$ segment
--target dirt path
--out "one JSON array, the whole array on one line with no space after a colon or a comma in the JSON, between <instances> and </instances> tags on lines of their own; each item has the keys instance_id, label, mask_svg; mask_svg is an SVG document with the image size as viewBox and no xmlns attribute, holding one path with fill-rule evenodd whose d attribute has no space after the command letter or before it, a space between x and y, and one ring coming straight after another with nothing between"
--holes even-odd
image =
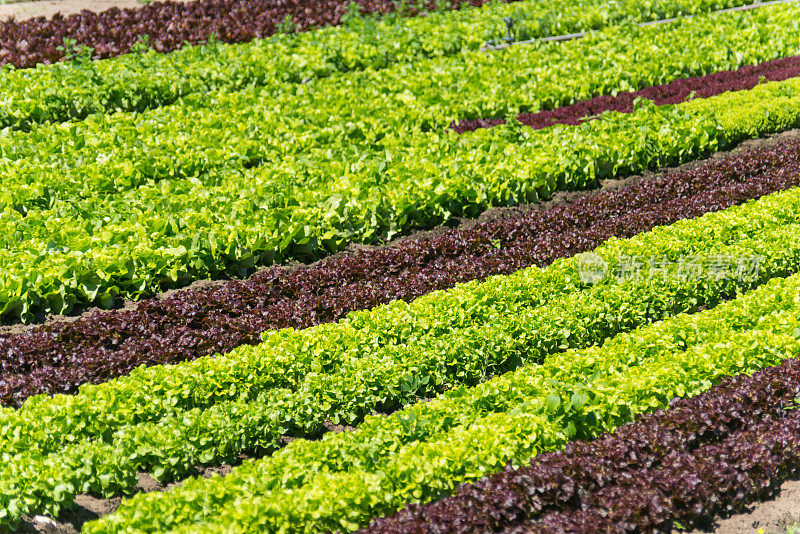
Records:
<instances>
[{"instance_id":1,"label":"dirt path","mask_svg":"<svg viewBox=\"0 0 800 534\"><path fill-rule=\"evenodd\" d=\"M713 531L716 534L755 534L760 531L769 534L786 534L788 527L800 526L800 480L790 480L784 482L779 493L774 499L756 504L749 512L737 515L718 521L716 527Z\"/></svg>"},{"instance_id":2,"label":"dirt path","mask_svg":"<svg viewBox=\"0 0 800 534\"><path fill-rule=\"evenodd\" d=\"M114 7L123 8L137 8L145 5L146 0L48 0L44 1L35 1L0 4L0 22L13 18L18 21L35 17L43 17L50 18L58 12L65 16L78 13L84 10L99 12L105 11Z\"/></svg>"}]
</instances>

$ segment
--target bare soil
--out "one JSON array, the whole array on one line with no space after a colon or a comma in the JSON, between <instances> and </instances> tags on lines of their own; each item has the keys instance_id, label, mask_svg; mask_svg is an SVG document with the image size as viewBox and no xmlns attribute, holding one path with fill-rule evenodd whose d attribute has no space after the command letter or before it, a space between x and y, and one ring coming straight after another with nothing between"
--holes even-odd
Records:
<instances>
[{"instance_id":1,"label":"bare soil","mask_svg":"<svg viewBox=\"0 0 800 534\"><path fill-rule=\"evenodd\" d=\"M800 526L800 480L789 480L783 483L779 492L773 499L761 502L751 506L748 512L732 516L718 521L712 531L716 534L755 534L760 531L769 534L786 534L787 528Z\"/></svg>"},{"instance_id":2,"label":"bare soil","mask_svg":"<svg viewBox=\"0 0 800 534\"><path fill-rule=\"evenodd\" d=\"M123 499L122 497L117 497L106 499L86 494L76 495L74 510L65 511L55 520L45 516L27 516L23 520L17 532L29 534L35 533L56 534L77 534L81 531L83 524L114 512L120 505ZM138 477L138 483L133 494L165 491L180 485L180 481L164 485L160 484L147 473L139 472ZM237 465L248 456L241 455L237 463L201 469L199 474L208 478L214 475L225 476Z\"/></svg>"},{"instance_id":3,"label":"bare soil","mask_svg":"<svg viewBox=\"0 0 800 534\"><path fill-rule=\"evenodd\" d=\"M11 19L18 21L36 17L50 18L57 13L67 16L86 10L100 13L114 7L121 8L137 8L142 6L147 2L143 0L39 0L36 1L0 3L0 21Z\"/></svg>"}]
</instances>

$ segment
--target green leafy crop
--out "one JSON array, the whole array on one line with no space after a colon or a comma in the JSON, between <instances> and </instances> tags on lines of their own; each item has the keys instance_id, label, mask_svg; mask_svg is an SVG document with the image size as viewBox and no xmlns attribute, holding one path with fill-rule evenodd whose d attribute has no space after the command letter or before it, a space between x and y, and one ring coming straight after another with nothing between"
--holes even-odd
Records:
<instances>
[{"instance_id":1,"label":"green leafy crop","mask_svg":"<svg viewBox=\"0 0 800 534\"><path fill-rule=\"evenodd\" d=\"M193 467L230 461L243 451L267 454L278 449L281 435L315 436L326 420L350 424L358 423L374 410L389 411L453 390L481 383L487 375L498 375L524 365L534 369L559 352L601 344L615 335L720 300L800 267L800 250L795 238L799 223L800 190L792 189L740 206L648 232L631 239L609 241L595 251L605 257L663 254L671 258L697 254L740 256L758 250L764 257L757 279L638 281L583 284L578 277L578 258L558 261L546 269L533 268L427 295L411 303L397 302L369 311L353 313L345 321L300 331L289 329L265 333L264 344L172 366L143 367L126 377L103 384L83 386L78 394L30 397L19 410L0 410L0 430L3 459L0 482L6 496L6 522L14 522L22 513L56 512L81 491L107 495L130 492L141 469L165 481L192 473ZM413 435L427 436L459 414L453 411L449 418L401 416L393 424ZM586 405L585 388L547 403L554 414ZM596 417L587 415L586 421L568 420L577 436ZM746 318L730 327L745 328L751 321Z\"/></svg>"},{"instance_id":2,"label":"green leafy crop","mask_svg":"<svg viewBox=\"0 0 800 534\"><path fill-rule=\"evenodd\" d=\"M81 123L44 126L29 132L6 132L0 139L0 162L7 187L0 194L0 314L27 320L36 312L63 313L79 302L109 305L120 295L134 298L203 277L246 273L255 266L291 258L306 260L339 250L352 241L369 242L414 228L440 224L455 216L475 216L488 207L536 201L558 189L585 188L600 179L684 161L728 142L794 124L793 81L763 85L753 91L660 109L644 103L632 115L607 114L601 121L534 132L512 125L460 136L444 129L451 120L476 115L506 114L638 86L797 52L792 36L797 19L793 10L772 8L767 12L711 20L695 19L669 28L613 30L572 44L539 48L516 47L501 54L470 53L459 57L338 76L275 94L260 88L210 98L220 109L210 112L196 97L150 113L95 116ZM782 107L769 115L758 113L773 105L758 98L780 87ZM695 41L698 30L710 35L706 44L694 46L699 56L685 56L686 43ZM734 57L717 53L721 39L744 51ZM639 56L635 80L629 64ZM519 82L526 72L534 81ZM747 120L732 119L742 112ZM572 72L580 64L583 75Z\"/></svg>"},{"instance_id":3,"label":"green leafy crop","mask_svg":"<svg viewBox=\"0 0 800 534\"><path fill-rule=\"evenodd\" d=\"M382 68L399 63L408 63L431 57L454 56L465 50L478 50L485 40L498 38L506 33L502 17L512 15L519 20L520 37L535 37L597 29L625 22L636 22L683 14L698 13L731 6L751 4L753 0L657 0L644 5L638 0L592 0L565 4L560 0L537 1L508 4L493 3L482 8L430 13L426 17L392 18L379 22L351 17L351 21L342 26L301 33L280 33L270 38L237 45L222 45L217 42L201 46L187 46L171 54L137 53L100 61L72 61L28 69L5 72L0 79L0 127L27 129L37 124L82 119L93 113L113 113L119 111L140 111L168 104L186 95L201 94L217 89L233 91L252 85L271 87L282 82L296 83L325 77L338 72ZM65 48L73 54L76 43L69 42ZM371 31L365 31L364 24L370 25Z\"/></svg>"},{"instance_id":4,"label":"green leafy crop","mask_svg":"<svg viewBox=\"0 0 800 534\"><path fill-rule=\"evenodd\" d=\"M635 415L667 406L674 397L697 395L726 376L757 371L797 355L800 342L795 334L800 310L800 278L796 275L787 279L776 279L749 294L696 315L682 315L614 337L605 344L548 358L542 365L529 366L471 388L451 391L436 400L407 408L393 417L370 417L352 433L330 435L318 442L298 440L273 457L247 462L225 477L194 479L169 492L140 495L124 504L117 512L85 527L87 532L174 530L178 532L220 532L261 530L279 532L349 531L367 525L372 517L389 514L409 502L427 502L452 492L461 483L504 468L507 463L521 464L539 452L560 449L569 439L594 437L632 420ZM438 422L426 432L413 432L400 418Z\"/></svg>"}]
</instances>

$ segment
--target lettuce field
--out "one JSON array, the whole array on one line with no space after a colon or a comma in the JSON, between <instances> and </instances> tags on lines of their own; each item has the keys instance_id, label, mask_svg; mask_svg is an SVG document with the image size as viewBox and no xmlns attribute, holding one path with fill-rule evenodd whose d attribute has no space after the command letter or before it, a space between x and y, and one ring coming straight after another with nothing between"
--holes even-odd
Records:
<instances>
[{"instance_id":1,"label":"lettuce field","mask_svg":"<svg viewBox=\"0 0 800 534\"><path fill-rule=\"evenodd\" d=\"M412 2L388 0L193 0L0 22L0 532L113 533L195 532L556 533L707 531L776 497L800 470L800 3L789 0L553 0Z\"/></svg>"}]
</instances>

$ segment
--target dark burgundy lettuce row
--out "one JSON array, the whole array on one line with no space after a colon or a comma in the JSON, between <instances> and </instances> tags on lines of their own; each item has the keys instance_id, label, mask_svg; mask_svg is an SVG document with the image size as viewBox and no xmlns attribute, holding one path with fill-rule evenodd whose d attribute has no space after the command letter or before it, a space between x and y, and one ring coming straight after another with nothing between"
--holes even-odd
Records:
<instances>
[{"instance_id":1,"label":"dark burgundy lettuce row","mask_svg":"<svg viewBox=\"0 0 800 534\"><path fill-rule=\"evenodd\" d=\"M225 43L237 43L270 36L278 32L287 17L291 18L294 28L299 31L330 25L337 25L348 10L349 0L199 0L180 2L168 0L150 3L141 7L121 9L115 8L99 13L85 11L64 17L57 15L49 19L41 17L20 21L0 21L0 64L11 64L19 68L32 67L39 63L51 63L63 59L64 55L58 47L64 45L64 39L74 39L77 43L93 48L95 58L109 58L127 53L141 35L148 35L152 46L157 52L168 52L178 49L185 43L197 44L207 41L212 34ZM398 4L397 0L355 0L364 14L384 14L393 12ZM447 0L437 7L437 0L424 0L426 11L446 7L456 8L461 5L460 0ZM405 14L411 16L418 13L416 2L410 2ZM468 0L474 6L481 6L486 0Z\"/></svg>"},{"instance_id":2,"label":"dark burgundy lettuce row","mask_svg":"<svg viewBox=\"0 0 800 534\"><path fill-rule=\"evenodd\" d=\"M652 101L657 105L677 104L685 101L691 97L706 98L730 91L748 90L765 81L779 81L800 76L800 56L792 56L758 64L743 67L737 70L716 72L705 76L676 80L667 84L649 87L633 92L620 93L615 96L603 95L571 105L549 110L519 115L517 120L535 129L540 129L557 124L576 125L606 111L632 112L635 98L644 98ZM478 119L451 124L451 127L460 133L494 126L505 123L505 119Z\"/></svg>"},{"instance_id":3,"label":"dark burgundy lettuce row","mask_svg":"<svg viewBox=\"0 0 800 534\"><path fill-rule=\"evenodd\" d=\"M366 309L398 299L409 301L427 293L496 274L508 274L530 265L547 266L556 259L592 249L611 237L627 237L684 219L723 209L800 183L800 141L790 141L724 159L705 162L692 170L647 181L615 191L600 192L569 204L531 212L518 218L485 222L468 228L451 230L430 239L399 242L396 246L333 257L306 268L292 270L271 268L242 281L233 281L174 293L166 298L143 301L132 310L99 312L73 321L37 326L24 333L0 335L0 403L17 406L33 394L75 392L80 384L101 382L124 375L139 365L171 364L219 352L223 353L241 345L259 343L262 331L287 327L303 328L340 319L351 311Z\"/></svg>"},{"instance_id":4,"label":"dark burgundy lettuce row","mask_svg":"<svg viewBox=\"0 0 800 534\"><path fill-rule=\"evenodd\" d=\"M455 495L427 505L410 505L390 518L376 519L364 532L387 534L507 532L555 533L578 532L667 532L679 525L687 529L711 527L715 517L743 511L748 503L771 496L787 478L796 475L800 464L800 412L794 402L800 392L800 358L796 358L754 374L731 377L694 398L674 400L668 409L640 416L637 420L593 441L571 443L562 451L538 455L525 467L507 470L459 487Z\"/></svg>"},{"instance_id":5,"label":"dark burgundy lettuce row","mask_svg":"<svg viewBox=\"0 0 800 534\"><path fill-rule=\"evenodd\" d=\"M708 528L712 526L712 518L746 511L746 505L773 495L783 481L798 474L800 462L800 413L793 407L788 416L768 420L736 433L724 442L707 445L693 452L675 453L664 459L658 469L650 469L631 474L636 480L627 480L613 488L605 488L586 503L590 508L573 513L556 513L548 515L539 523L521 528L518 532L545 533L578 532L631 532L664 531L680 526L688 528Z\"/></svg>"}]
</instances>

